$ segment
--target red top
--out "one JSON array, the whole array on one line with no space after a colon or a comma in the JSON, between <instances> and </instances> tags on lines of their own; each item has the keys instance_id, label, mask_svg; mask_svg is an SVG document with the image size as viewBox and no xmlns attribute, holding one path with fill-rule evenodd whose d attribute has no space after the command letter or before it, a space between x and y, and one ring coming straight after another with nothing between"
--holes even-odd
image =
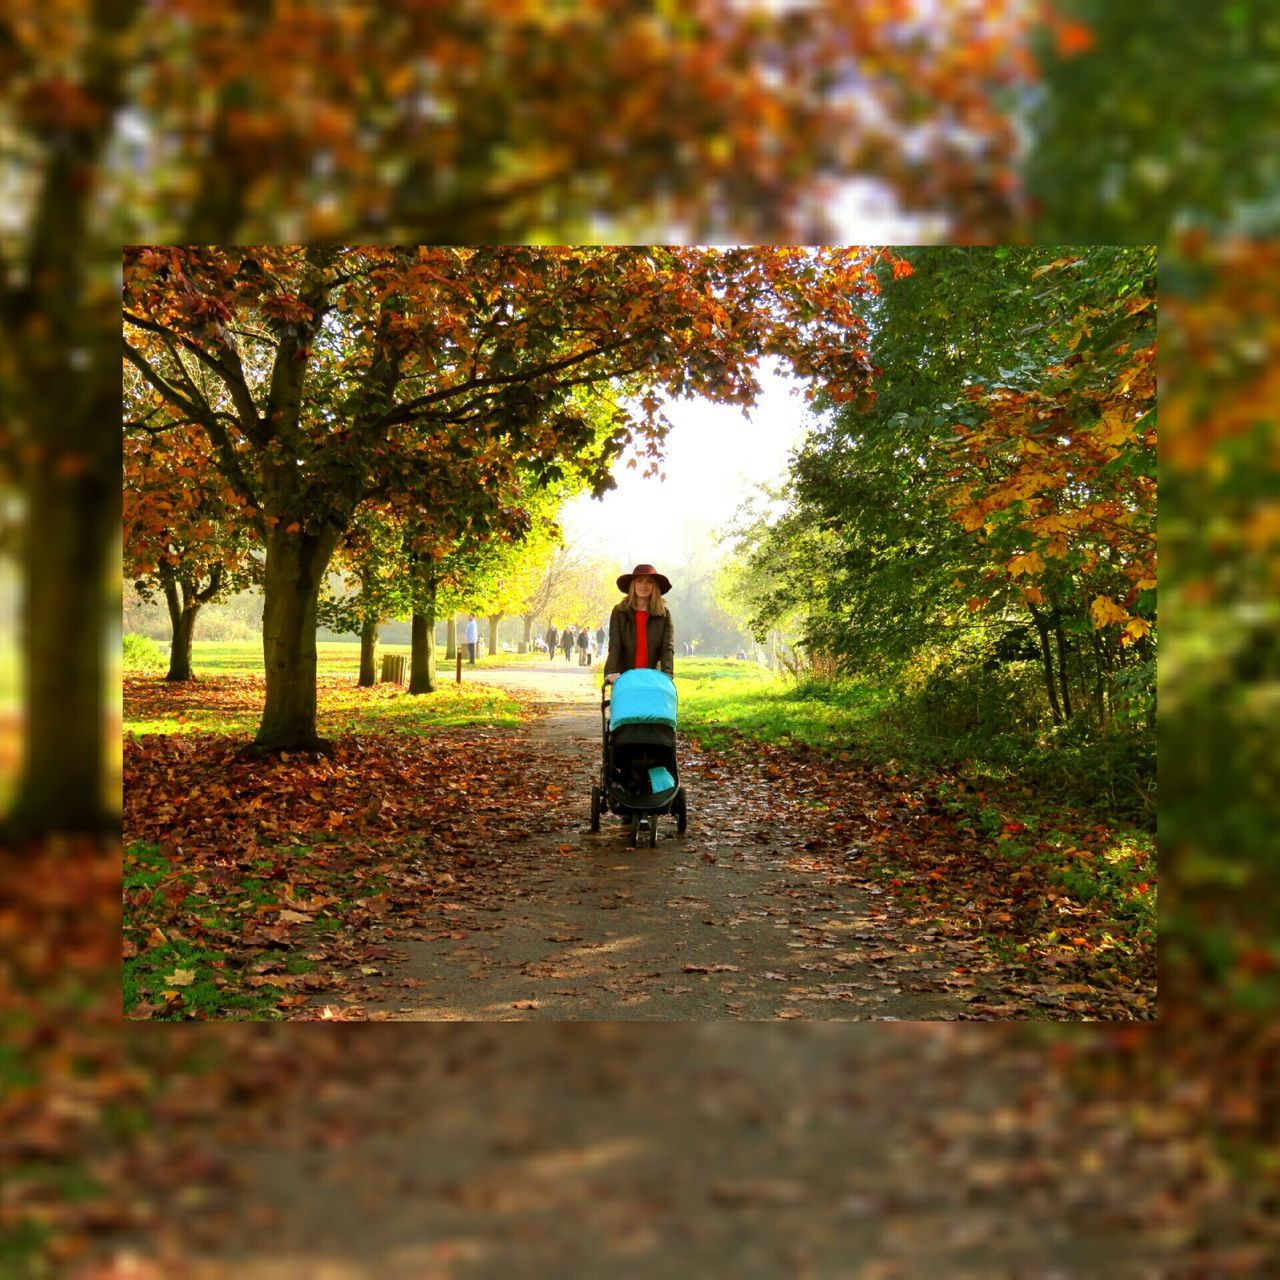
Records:
<instances>
[{"instance_id":1,"label":"red top","mask_svg":"<svg viewBox=\"0 0 1280 1280\"><path fill-rule=\"evenodd\" d=\"M647 643L647 623L649 615L645 610L637 609L634 614L636 626L636 645L635 668L647 668L649 664L649 659Z\"/></svg>"}]
</instances>

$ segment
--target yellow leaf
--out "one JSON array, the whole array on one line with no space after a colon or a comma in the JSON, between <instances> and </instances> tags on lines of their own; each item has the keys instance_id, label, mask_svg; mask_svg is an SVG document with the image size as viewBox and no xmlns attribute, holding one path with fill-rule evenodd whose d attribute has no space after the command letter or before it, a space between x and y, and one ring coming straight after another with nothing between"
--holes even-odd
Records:
<instances>
[{"instance_id":1,"label":"yellow leaf","mask_svg":"<svg viewBox=\"0 0 1280 1280\"><path fill-rule=\"evenodd\" d=\"M1042 604L1044 600L1044 595L1040 588L1033 586L1028 586L1023 588L1023 594L1025 599L1034 604Z\"/></svg>"},{"instance_id":2,"label":"yellow leaf","mask_svg":"<svg viewBox=\"0 0 1280 1280\"><path fill-rule=\"evenodd\" d=\"M1041 573L1045 567L1043 559L1038 552L1034 551L1016 557L1010 560L1007 566L1011 577L1015 577L1021 574Z\"/></svg>"},{"instance_id":3,"label":"yellow leaf","mask_svg":"<svg viewBox=\"0 0 1280 1280\"><path fill-rule=\"evenodd\" d=\"M1122 408L1113 408L1104 414L1095 431L1096 438L1104 444L1113 446L1121 444L1132 436L1136 423L1127 418Z\"/></svg>"},{"instance_id":4,"label":"yellow leaf","mask_svg":"<svg viewBox=\"0 0 1280 1280\"><path fill-rule=\"evenodd\" d=\"M168 983L175 987L180 986L190 985L195 981L196 975L196 971L185 969L177 969L171 974L166 976L164 980Z\"/></svg>"},{"instance_id":5,"label":"yellow leaf","mask_svg":"<svg viewBox=\"0 0 1280 1280\"><path fill-rule=\"evenodd\" d=\"M1148 634L1150 630L1150 626L1143 618L1131 618L1121 636L1121 645L1128 646L1139 638Z\"/></svg>"},{"instance_id":6,"label":"yellow leaf","mask_svg":"<svg viewBox=\"0 0 1280 1280\"><path fill-rule=\"evenodd\" d=\"M1090 607L1090 612L1094 622L1095 629L1101 629L1106 626L1123 621L1128 617L1128 613L1109 596L1102 595L1095 598Z\"/></svg>"}]
</instances>

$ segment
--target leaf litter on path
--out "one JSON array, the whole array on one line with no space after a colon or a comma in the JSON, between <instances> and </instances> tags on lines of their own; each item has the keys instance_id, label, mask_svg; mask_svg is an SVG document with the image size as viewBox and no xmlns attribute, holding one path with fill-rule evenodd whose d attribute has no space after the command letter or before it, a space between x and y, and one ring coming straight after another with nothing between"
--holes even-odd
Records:
<instances>
[{"instance_id":1,"label":"leaf litter on path","mask_svg":"<svg viewBox=\"0 0 1280 1280\"><path fill-rule=\"evenodd\" d=\"M796 1017L796 1009L763 1012L762 973L784 972L811 1017L1035 1018L1052 1020L1153 1017L1152 956L1118 964L1095 940L1107 921L1054 888L1027 881L1019 864L994 857L974 833L958 829L926 783L915 783L801 748L747 743L714 752L682 739L678 758L692 809L689 837L674 841L671 819L662 819L658 850L631 849L609 815L599 837L585 831L586 795L598 772L599 724L584 702L561 703L529 729L439 729L429 734L373 733L338 738L333 756L244 763L234 741L214 735L142 735L126 742L126 829L131 846L158 849L157 871L127 891L126 951L136 956L179 939L210 954L208 977L227 1003L190 1010L156 983L140 989L131 1016L234 1017L237 991L279 989L267 1013L301 1018L512 1017L515 1009L546 1017L605 1017L611 1007L633 1018ZM570 997L507 988L529 965L588 981ZM678 974L743 976L715 993L672 985ZM559 933L583 937L577 956L557 958L544 944ZM658 907L662 891L675 886L706 909ZM265 975L260 967L272 954L292 959L298 972ZM619 919L605 929L583 917L586 900ZM647 939L621 946L638 929Z\"/></svg>"}]
</instances>

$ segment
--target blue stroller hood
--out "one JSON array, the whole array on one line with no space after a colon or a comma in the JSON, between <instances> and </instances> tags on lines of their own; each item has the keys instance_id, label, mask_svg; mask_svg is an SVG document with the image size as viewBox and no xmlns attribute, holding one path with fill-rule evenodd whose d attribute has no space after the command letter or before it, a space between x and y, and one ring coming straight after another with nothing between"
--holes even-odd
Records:
<instances>
[{"instance_id":1,"label":"blue stroller hood","mask_svg":"<svg viewBox=\"0 0 1280 1280\"><path fill-rule=\"evenodd\" d=\"M627 724L664 724L674 728L676 723L677 695L673 679L658 669L638 668L621 673L613 687L609 717L611 730Z\"/></svg>"}]
</instances>

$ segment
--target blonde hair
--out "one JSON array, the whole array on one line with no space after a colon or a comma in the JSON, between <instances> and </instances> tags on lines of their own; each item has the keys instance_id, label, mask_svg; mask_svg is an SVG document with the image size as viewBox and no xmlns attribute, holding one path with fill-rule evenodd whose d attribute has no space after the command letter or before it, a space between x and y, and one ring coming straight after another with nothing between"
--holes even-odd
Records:
<instances>
[{"instance_id":1,"label":"blonde hair","mask_svg":"<svg viewBox=\"0 0 1280 1280\"><path fill-rule=\"evenodd\" d=\"M653 583L653 590L650 595L648 602L641 602L635 591L633 578L628 594L620 603L620 607L629 612L634 612L638 609L642 608L647 610L652 617L665 616L668 611L659 585L656 578L651 579Z\"/></svg>"}]
</instances>

